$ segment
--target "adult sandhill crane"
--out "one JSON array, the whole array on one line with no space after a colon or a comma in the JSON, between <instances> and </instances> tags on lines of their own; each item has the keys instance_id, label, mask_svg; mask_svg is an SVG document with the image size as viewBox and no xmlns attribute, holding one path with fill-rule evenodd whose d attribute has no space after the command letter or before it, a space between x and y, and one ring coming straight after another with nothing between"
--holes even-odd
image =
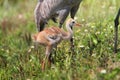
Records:
<instances>
[{"instance_id":1,"label":"adult sandhill crane","mask_svg":"<svg viewBox=\"0 0 120 80\"><path fill-rule=\"evenodd\" d=\"M74 18L74 17L77 11L82 0L39 0L36 6L34 13L35 17L35 21L37 25L38 31L42 31L45 25L49 19L54 19L52 20L56 21L54 20L56 16L59 16L59 27L62 27L62 25L70 12L71 18L75 19Z\"/></svg>"},{"instance_id":2,"label":"adult sandhill crane","mask_svg":"<svg viewBox=\"0 0 120 80\"><path fill-rule=\"evenodd\" d=\"M37 27L38 31L42 31L44 28L45 24L47 24L48 20L51 19L55 22L56 22L56 16L58 16L59 22L59 27L61 28L64 22L69 14L69 12L72 19L73 17L73 20L76 13L78 10L80 4L82 0L39 0L36 6L34 14L35 14L35 20ZM73 38L70 39L71 43L71 48L73 52L73 45L74 47L73 42Z\"/></svg>"},{"instance_id":3,"label":"adult sandhill crane","mask_svg":"<svg viewBox=\"0 0 120 80\"><path fill-rule=\"evenodd\" d=\"M66 24L66 28L68 32L66 32L62 29L58 27L52 27L45 29L42 31L32 36L32 38L34 41L35 42L39 43L45 46L46 46L45 59L43 61L42 66L42 70L44 70L46 59L50 62L51 62L50 59L51 52L54 47L54 46L58 46L56 45L61 42L63 40L67 40L71 39L72 35L73 37L73 32L71 28L75 25L77 26L81 26L80 25L76 23L74 19L71 18L67 20Z\"/></svg>"}]
</instances>

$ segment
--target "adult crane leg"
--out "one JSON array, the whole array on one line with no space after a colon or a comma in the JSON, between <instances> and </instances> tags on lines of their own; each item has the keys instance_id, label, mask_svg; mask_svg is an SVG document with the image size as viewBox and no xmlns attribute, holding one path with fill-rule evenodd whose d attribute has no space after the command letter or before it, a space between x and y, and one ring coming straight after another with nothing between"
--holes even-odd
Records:
<instances>
[{"instance_id":1,"label":"adult crane leg","mask_svg":"<svg viewBox=\"0 0 120 80\"><path fill-rule=\"evenodd\" d=\"M73 20L79 8L80 3L77 4L77 5L71 8L70 15L72 19L73 17Z\"/></svg>"},{"instance_id":2,"label":"adult crane leg","mask_svg":"<svg viewBox=\"0 0 120 80\"><path fill-rule=\"evenodd\" d=\"M58 17L59 21L59 27L61 28L64 22L69 14L69 10L71 9L67 8L66 9L60 10L59 13Z\"/></svg>"},{"instance_id":3,"label":"adult crane leg","mask_svg":"<svg viewBox=\"0 0 120 80\"><path fill-rule=\"evenodd\" d=\"M42 21L38 20L37 22L37 26L38 32L42 31L44 28L46 23Z\"/></svg>"},{"instance_id":4,"label":"adult crane leg","mask_svg":"<svg viewBox=\"0 0 120 80\"><path fill-rule=\"evenodd\" d=\"M80 3L79 4L73 7L72 8L70 12L70 14L71 18L75 19L74 18L78 10ZM73 36L70 41L71 43L71 49L73 53L74 51L74 45Z\"/></svg>"},{"instance_id":5,"label":"adult crane leg","mask_svg":"<svg viewBox=\"0 0 120 80\"><path fill-rule=\"evenodd\" d=\"M118 35L118 29L119 21L120 11L120 7L117 15L114 21L115 25L115 37L114 48L114 52L117 53L117 47Z\"/></svg>"},{"instance_id":6,"label":"adult crane leg","mask_svg":"<svg viewBox=\"0 0 120 80\"><path fill-rule=\"evenodd\" d=\"M43 1L44 0L37 0L39 1L36 6L34 13L35 17L35 21L37 28L37 29L39 32L43 30L45 25L45 23L46 22L42 21L42 17L39 10L40 10L41 5Z\"/></svg>"}]
</instances>

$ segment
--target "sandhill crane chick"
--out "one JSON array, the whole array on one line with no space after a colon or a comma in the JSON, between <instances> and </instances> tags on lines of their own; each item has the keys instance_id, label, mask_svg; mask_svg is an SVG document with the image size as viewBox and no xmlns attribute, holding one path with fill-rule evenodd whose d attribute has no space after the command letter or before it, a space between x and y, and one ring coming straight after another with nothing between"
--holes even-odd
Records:
<instances>
[{"instance_id":1,"label":"sandhill crane chick","mask_svg":"<svg viewBox=\"0 0 120 80\"><path fill-rule=\"evenodd\" d=\"M72 27L75 25L77 26L81 26L80 25L76 23L74 19L71 18L66 21L66 26L67 32L60 28L56 27L52 27L45 29L42 31L33 35L32 37L33 41L43 45L46 46L45 59L42 64L42 70L44 70L45 65L45 61L47 58L50 63L50 56L51 52L54 47L54 46L58 46L56 45L61 42L63 40L67 40L71 39L71 38L73 35Z\"/></svg>"}]
</instances>

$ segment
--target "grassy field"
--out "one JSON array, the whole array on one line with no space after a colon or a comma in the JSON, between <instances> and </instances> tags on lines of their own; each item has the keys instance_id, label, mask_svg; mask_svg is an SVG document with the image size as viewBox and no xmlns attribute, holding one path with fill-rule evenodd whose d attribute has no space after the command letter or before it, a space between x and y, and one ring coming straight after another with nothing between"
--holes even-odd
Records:
<instances>
[{"instance_id":1,"label":"grassy field","mask_svg":"<svg viewBox=\"0 0 120 80\"><path fill-rule=\"evenodd\" d=\"M0 80L120 80L120 52L116 53L115 55L113 51L114 41L114 19L120 6L120 1L118 0L83 0L81 4L78 12L76 16L78 18L77 21L82 24L82 27L78 28L74 28L74 35L75 53L73 53L74 57L69 52L69 50L70 46L69 41L64 41L60 44L58 46L57 50L57 54L55 58L55 64L53 64L50 68L46 68L45 72L41 71L41 64L40 64L45 55L44 52L45 52L45 48L43 46L39 46L37 50L33 48L33 43L31 39L31 35L36 32L37 32L36 27L34 20L34 9L37 2L37 0L11 0L13 1L7 0L1 0L0 3ZM50 23L46 26L57 25L59 24L56 24L51 21L48 22ZM118 49L120 49L120 37L119 38L118 45ZM119 34L120 36L120 31L119 30Z\"/></svg>"}]
</instances>

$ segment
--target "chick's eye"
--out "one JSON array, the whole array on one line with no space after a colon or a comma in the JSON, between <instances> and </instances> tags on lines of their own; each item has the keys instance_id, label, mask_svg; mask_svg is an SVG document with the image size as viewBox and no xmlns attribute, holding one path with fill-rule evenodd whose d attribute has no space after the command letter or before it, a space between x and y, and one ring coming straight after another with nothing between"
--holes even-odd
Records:
<instances>
[{"instance_id":1,"label":"chick's eye","mask_svg":"<svg viewBox=\"0 0 120 80\"><path fill-rule=\"evenodd\" d=\"M72 23L74 24L76 22L73 21Z\"/></svg>"}]
</instances>

